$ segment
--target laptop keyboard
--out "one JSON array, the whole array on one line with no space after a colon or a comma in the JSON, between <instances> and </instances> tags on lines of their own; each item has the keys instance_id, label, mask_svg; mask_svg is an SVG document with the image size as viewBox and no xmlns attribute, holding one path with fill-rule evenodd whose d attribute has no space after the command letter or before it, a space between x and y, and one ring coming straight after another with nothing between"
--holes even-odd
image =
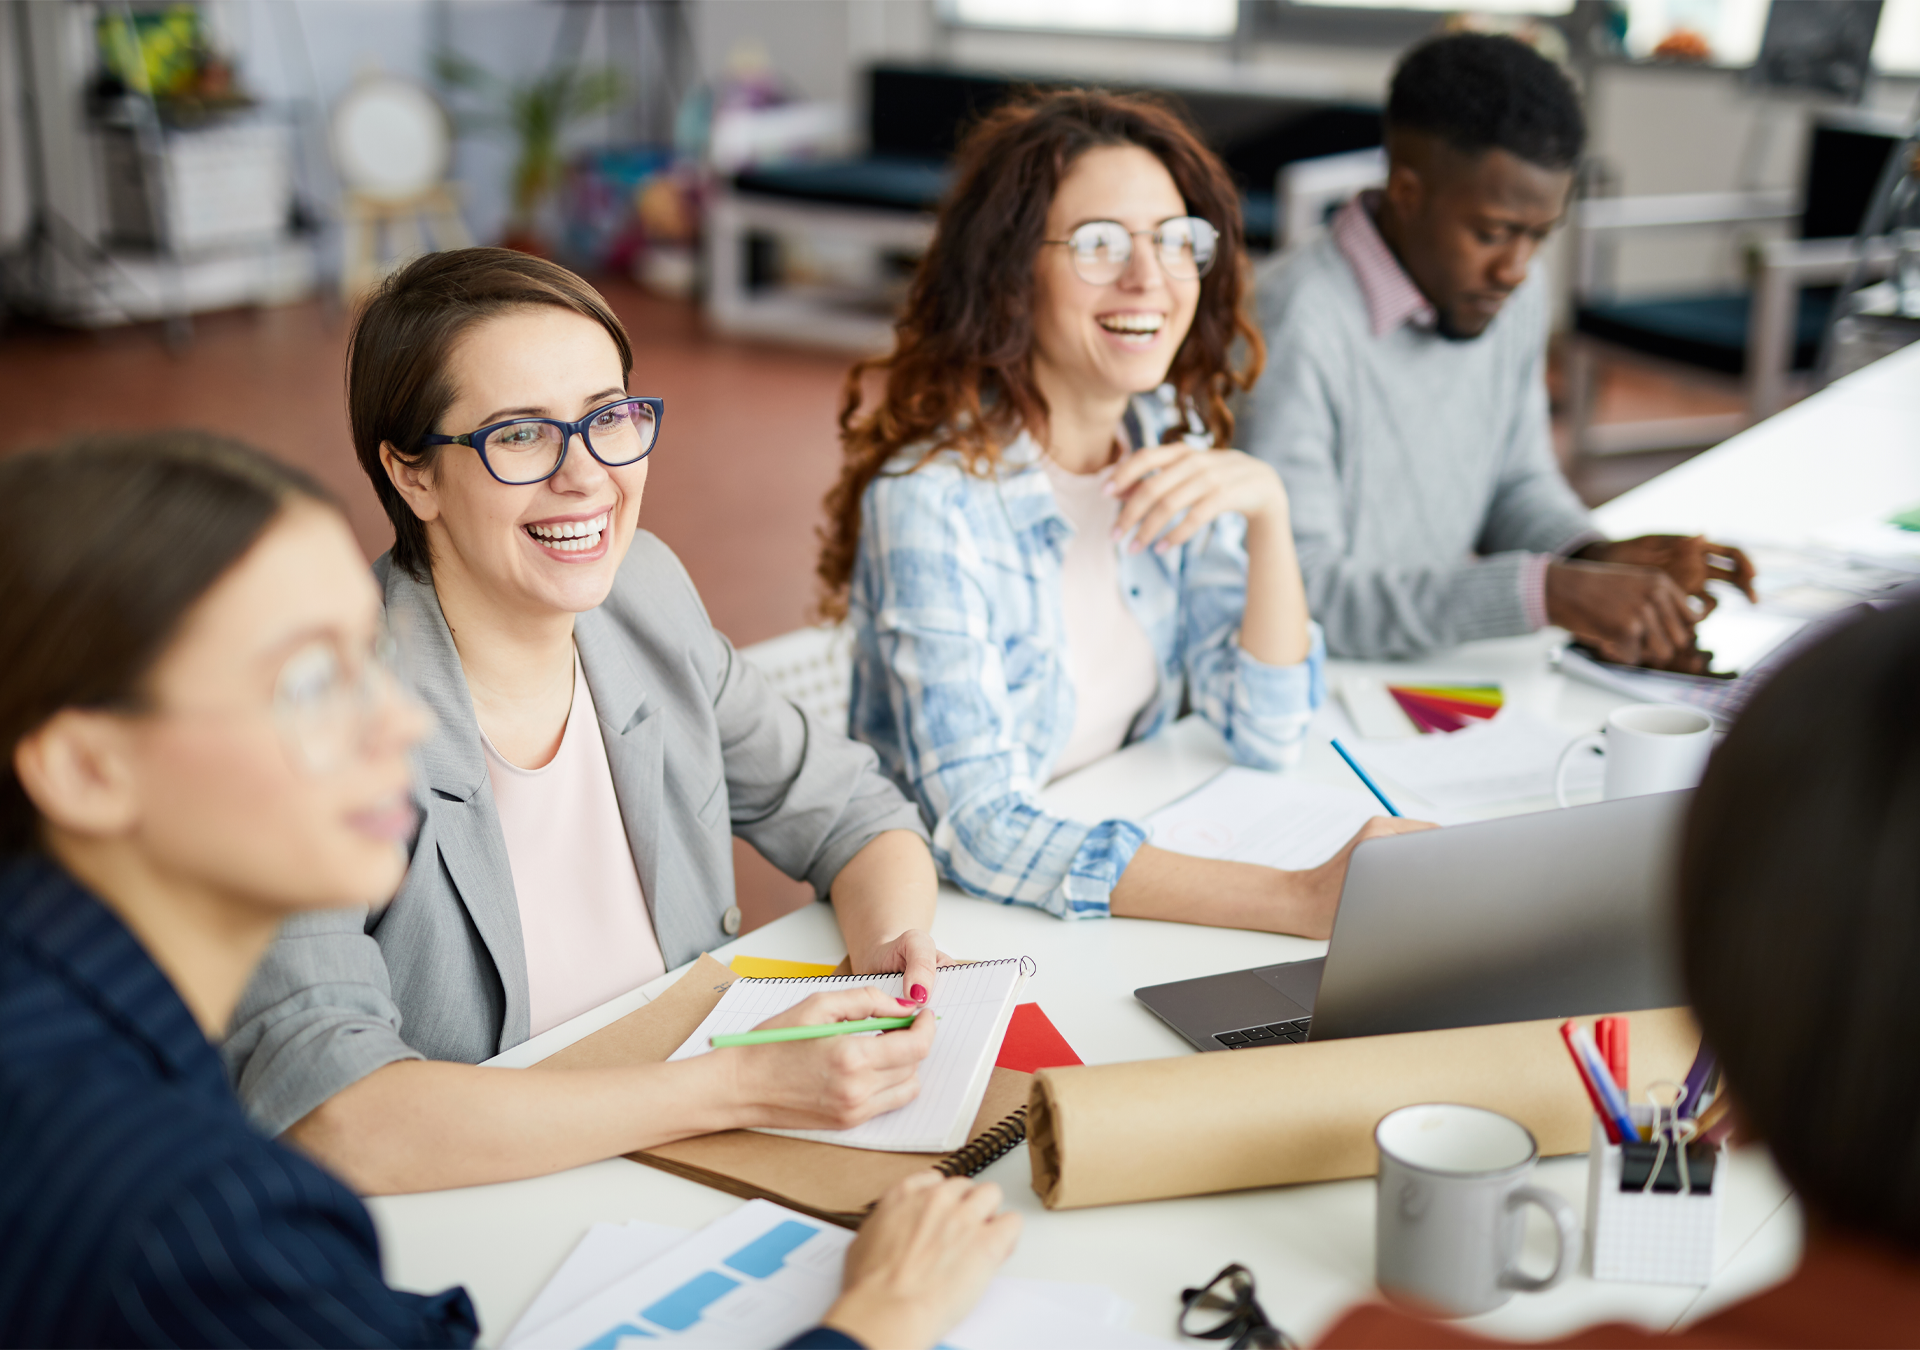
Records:
<instances>
[{"instance_id":1,"label":"laptop keyboard","mask_svg":"<svg viewBox=\"0 0 1920 1350\"><path fill-rule=\"evenodd\" d=\"M1277 1044L1300 1043L1306 1040L1311 1018L1303 1018L1295 1021L1257 1026L1216 1034L1215 1039L1227 1048L1236 1050Z\"/></svg>"}]
</instances>

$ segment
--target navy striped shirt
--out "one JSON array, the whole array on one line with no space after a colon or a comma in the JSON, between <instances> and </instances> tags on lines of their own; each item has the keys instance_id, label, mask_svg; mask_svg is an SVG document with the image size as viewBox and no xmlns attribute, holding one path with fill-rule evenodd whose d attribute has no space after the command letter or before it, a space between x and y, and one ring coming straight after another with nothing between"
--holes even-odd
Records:
<instances>
[{"instance_id":1,"label":"navy striped shirt","mask_svg":"<svg viewBox=\"0 0 1920 1350\"><path fill-rule=\"evenodd\" d=\"M0 1344L11 1346L468 1346L478 1330L472 1306L463 1289L425 1296L392 1291L381 1279L376 1236L369 1215L349 1190L310 1161L252 1131L229 1087L220 1060L170 983L116 916L59 869L40 859L18 858L0 867L0 1285Z\"/></svg>"},{"instance_id":2,"label":"navy striped shirt","mask_svg":"<svg viewBox=\"0 0 1920 1350\"><path fill-rule=\"evenodd\" d=\"M392 1346L470 1346L479 1325L463 1288L425 1296L386 1288L371 1219L352 1192L296 1153L252 1132L216 1055L173 986L114 914L46 859L18 858L0 867L0 1345L9 1350L81 1350L95 1346L164 1346L169 1350L387 1350ZM785 1345L785 1350L860 1350L860 1342L820 1326Z\"/></svg>"}]
</instances>

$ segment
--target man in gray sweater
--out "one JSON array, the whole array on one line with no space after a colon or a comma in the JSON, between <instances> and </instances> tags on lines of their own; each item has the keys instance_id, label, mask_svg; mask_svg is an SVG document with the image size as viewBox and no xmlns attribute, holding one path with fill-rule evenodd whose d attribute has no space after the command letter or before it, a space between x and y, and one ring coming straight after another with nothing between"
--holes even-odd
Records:
<instances>
[{"instance_id":1,"label":"man in gray sweater","mask_svg":"<svg viewBox=\"0 0 1920 1350\"><path fill-rule=\"evenodd\" d=\"M1334 654L1356 657L1412 656L1465 640L1520 634L1557 623L1613 661L1704 671L1693 628L1713 602L1707 581L1728 580L1751 593L1752 567L1737 550L1678 535L1609 542L1598 532L1553 460L1544 374L1549 304L1545 276L1528 277L1533 256L1564 212L1586 130L1575 90L1556 66L1512 38L1459 33L1427 42L1408 55L1394 76L1386 116L1389 181L1345 206L1328 235L1262 278L1256 295L1270 360L1243 413L1239 445L1277 467L1289 492L1296 543L1312 607Z\"/></svg>"}]
</instances>

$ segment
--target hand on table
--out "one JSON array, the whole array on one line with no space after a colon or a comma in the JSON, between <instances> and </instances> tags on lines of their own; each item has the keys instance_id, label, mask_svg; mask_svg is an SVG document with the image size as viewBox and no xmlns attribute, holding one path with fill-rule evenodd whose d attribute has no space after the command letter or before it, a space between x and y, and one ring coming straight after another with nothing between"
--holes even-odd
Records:
<instances>
[{"instance_id":1,"label":"hand on table","mask_svg":"<svg viewBox=\"0 0 1920 1350\"><path fill-rule=\"evenodd\" d=\"M1223 512L1239 513L1251 523L1272 516L1284 522L1289 504L1279 476L1271 466L1239 450L1199 448L1182 443L1144 448L1125 457L1113 467L1106 492L1123 500L1116 527L1116 539L1138 528L1130 548L1136 553L1150 544L1162 552L1186 542Z\"/></svg>"},{"instance_id":2,"label":"hand on table","mask_svg":"<svg viewBox=\"0 0 1920 1350\"><path fill-rule=\"evenodd\" d=\"M1596 543L1579 550L1576 557L1586 560L1657 568L1669 574L1682 591L1703 603L1699 617L1705 617L1719 602L1708 587L1712 580L1734 585L1751 601L1758 601L1753 583L1757 570L1741 549L1708 541L1704 536L1650 535L1626 540Z\"/></svg>"},{"instance_id":3,"label":"hand on table","mask_svg":"<svg viewBox=\"0 0 1920 1350\"><path fill-rule=\"evenodd\" d=\"M934 1345L969 1314L1018 1241L1022 1219L1015 1213L996 1213L1002 1196L998 1185L943 1178L929 1168L891 1187L861 1227L846 1256L841 1293L823 1322L868 1346L917 1350Z\"/></svg>"},{"instance_id":4,"label":"hand on table","mask_svg":"<svg viewBox=\"0 0 1920 1350\"><path fill-rule=\"evenodd\" d=\"M747 1124L774 1128L845 1129L906 1104L918 1094L917 1066L931 1051L936 1019L921 1012L912 1027L875 1036L852 1034L713 1051L714 1056L729 1056ZM820 1024L873 1017L899 1017L916 1011L891 994L873 987L815 994L759 1026L766 1028Z\"/></svg>"},{"instance_id":5,"label":"hand on table","mask_svg":"<svg viewBox=\"0 0 1920 1350\"><path fill-rule=\"evenodd\" d=\"M1317 867L1290 874L1304 890L1312 931L1297 929L1299 936L1320 939L1330 937L1351 855L1356 847L1367 840L1423 831L1437 828L1433 823L1403 818L1377 816L1369 819L1329 860Z\"/></svg>"},{"instance_id":6,"label":"hand on table","mask_svg":"<svg viewBox=\"0 0 1920 1350\"><path fill-rule=\"evenodd\" d=\"M1660 568L1613 562L1559 561L1549 564L1545 583L1548 622L1563 627L1609 662L1696 674L1706 672L1712 654L1698 650L1693 627L1700 616L1689 596L1669 574Z\"/></svg>"}]
</instances>

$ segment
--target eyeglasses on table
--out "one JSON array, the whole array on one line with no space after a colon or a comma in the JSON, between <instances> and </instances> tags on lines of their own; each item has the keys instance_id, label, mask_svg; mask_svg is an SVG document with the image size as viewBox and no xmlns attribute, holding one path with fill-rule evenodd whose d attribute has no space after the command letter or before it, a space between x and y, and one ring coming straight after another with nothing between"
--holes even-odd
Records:
<instances>
[{"instance_id":1,"label":"eyeglasses on table","mask_svg":"<svg viewBox=\"0 0 1920 1350\"><path fill-rule=\"evenodd\" d=\"M1181 1335L1196 1339L1229 1342L1225 1350L1298 1350L1297 1342L1269 1320L1255 1297L1253 1275L1238 1263L1226 1265L1204 1287L1183 1289L1181 1297L1183 1306L1178 1325Z\"/></svg>"}]
</instances>

